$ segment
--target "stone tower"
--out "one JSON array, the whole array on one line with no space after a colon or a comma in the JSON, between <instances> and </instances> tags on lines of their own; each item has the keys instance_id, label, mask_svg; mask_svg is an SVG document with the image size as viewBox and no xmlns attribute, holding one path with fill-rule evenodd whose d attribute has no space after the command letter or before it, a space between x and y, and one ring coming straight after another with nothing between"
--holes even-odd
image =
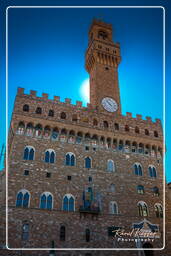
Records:
<instances>
[{"instance_id":1,"label":"stone tower","mask_svg":"<svg viewBox=\"0 0 171 256\"><path fill-rule=\"evenodd\" d=\"M119 88L118 75L118 66L121 60L120 53L120 47L119 43L114 43L112 37L112 24L107 24L101 21L94 20L90 28L89 33L89 41L88 48L86 54L86 68L90 75L90 103L95 106L102 111L107 111L110 113L116 113L121 114L121 108Z\"/></svg>"}]
</instances>

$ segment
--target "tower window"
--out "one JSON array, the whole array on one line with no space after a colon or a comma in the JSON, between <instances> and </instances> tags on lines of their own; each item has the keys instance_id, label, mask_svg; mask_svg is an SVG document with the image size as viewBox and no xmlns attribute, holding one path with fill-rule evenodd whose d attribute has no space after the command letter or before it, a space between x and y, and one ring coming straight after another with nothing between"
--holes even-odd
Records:
<instances>
[{"instance_id":1,"label":"tower window","mask_svg":"<svg viewBox=\"0 0 171 256\"><path fill-rule=\"evenodd\" d=\"M24 175L27 176L29 175L29 170L24 170Z\"/></svg>"},{"instance_id":2,"label":"tower window","mask_svg":"<svg viewBox=\"0 0 171 256\"><path fill-rule=\"evenodd\" d=\"M136 125L135 129L135 133L138 133L139 135L140 132L138 127Z\"/></svg>"},{"instance_id":3,"label":"tower window","mask_svg":"<svg viewBox=\"0 0 171 256\"><path fill-rule=\"evenodd\" d=\"M154 137L158 137L158 132L156 131L154 131Z\"/></svg>"},{"instance_id":4,"label":"tower window","mask_svg":"<svg viewBox=\"0 0 171 256\"><path fill-rule=\"evenodd\" d=\"M29 239L29 224L28 223L24 223L22 227L22 240L24 240L25 241Z\"/></svg>"},{"instance_id":5,"label":"tower window","mask_svg":"<svg viewBox=\"0 0 171 256\"><path fill-rule=\"evenodd\" d=\"M149 166L148 170L149 168L149 173L150 177L154 178L158 177L157 176L156 168L153 166Z\"/></svg>"},{"instance_id":6,"label":"tower window","mask_svg":"<svg viewBox=\"0 0 171 256\"><path fill-rule=\"evenodd\" d=\"M29 205L30 198L30 194L29 191L28 191L24 189L23 189L19 191L17 195L16 203L16 207L20 207L27 208Z\"/></svg>"},{"instance_id":7,"label":"tower window","mask_svg":"<svg viewBox=\"0 0 171 256\"><path fill-rule=\"evenodd\" d=\"M149 136L149 130L147 129L145 129L145 135Z\"/></svg>"},{"instance_id":8,"label":"tower window","mask_svg":"<svg viewBox=\"0 0 171 256\"><path fill-rule=\"evenodd\" d=\"M137 189L138 194L144 194L144 186L140 185L139 186L138 184Z\"/></svg>"},{"instance_id":9,"label":"tower window","mask_svg":"<svg viewBox=\"0 0 171 256\"><path fill-rule=\"evenodd\" d=\"M114 162L113 160L108 160L107 163L107 171L110 172L114 172L115 171L115 167Z\"/></svg>"},{"instance_id":10,"label":"tower window","mask_svg":"<svg viewBox=\"0 0 171 256\"><path fill-rule=\"evenodd\" d=\"M86 242L90 242L90 230L88 229L85 230Z\"/></svg>"},{"instance_id":11,"label":"tower window","mask_svg":"<svg viewBox=\"0 0 171 256\"><path fill-rule=\"evenodd\" d=\"M67 153L65 159L65 164L68 166L75 166L75 155L72 153Z\"/></svg>"},{"instance_id":12,"label":"tower window","mask_svg":"<svg viewBox=\"0 0 171 256\"><path fill-rule=\"evenodd\" d=\"M112 214L118 214L118 206L116 202L111 201L109 205L109 213Z\"/></svg>"},{"instance_id":13,"label":"tower window","mask_svg":"<svg viewBox=\"0 0 171 256\"><path fill-rule=\"evenodd\" d=\"M128 125L125 125L125 131L129 132L130 129Z\"/></svg>"},{"instance_id":14,"label":"tower window","mask_svg":"<svg viewBox=\"0 0 171 256\"><path fill-rule=\"evenodd\" d=\"M73 178L71 176L67 176L67 179L70 180Z\"/></svg>"},{"instance_id":15,"label":"tower window","mask_svg":"<svg viewBox=\"0 0 171 256\"><path fill-rule=\"evenodd\" d=\"M46 175L47 178L50 178L51 177L51 173L47 172Z\"/></svg>"},{"instance_id":16,"label":"tower window","mask_svg":"<svg viewBox=\"0 0 171 256\"><path fill-rule=\"evenodd\" d=\"M98 34L98 38L103 39L103 40L107 39L108 36L106 32L104 31L99 31Z\"/></svg>"},{"instance_id":17,"label":"tower window","mask_svg":"<svg viewBox=\"0 0 171 256\"><path fill-rule=\"evenodd\" d=\"M106 48L106 51L109 51L109 48Z\"/></svg>"},{"instance_id":18,"label":"tower window","mask_svg":"<svg viewBox=\"0 0 171 256\"><path fill-rule=\"evenodd\" d=\"M155 203L155 209L156 217L159 218L163 218L163 208L161 204L157 203L156 205Z\"/></svg>"},{"instance_id":19,"label":"tower window","mask_svg":"<svg viewBox=\"0 0 171 256\"><path fill-rule=\"evenodd\" d=\"M98 124L98 123L97 119L93 119L93 126L97 126Z\"/></svg>"},{"instance_id":20,"label":"tower window","mask_svg":"<svg viewBox=\"0 0 171 256\"><path fill-rule=\"evenodd\" d=\"M106 128L106 130L109 126L107 121L103 121L104 128Z\"/></svg>"},{"instance_id":21,"label":"tower window","mask_svg":"<svg viewBox=\"0 0 171 256\"><path fill-rule=\"evenodd\" d=\"M63 199L63 211L74 211L75 209L75 202L74 197L70 194L66 194Z\"/></svg>"},{"instance_id":22,"label":"tower window","mask_svg":"<svg viewBox=\"0 0 171 256\"><path fill-rule=\"evenodd\" d=\"M120 124L116 123L114 125L115 130L119 130L119 125Z\"/></svg>"},{"instance_id":23,"label":"tower window","mask_svg":"<svg viewBox=\"0 0 171 256\"><path fill-rule=\"evenodd\" d=\"M40 200L40 208L42 209L46 209L51 210L52 208L53 202L53 198L51 194L52 193L46 192L45 192L41 195Z\"/></svg>"},{"instance_id":24,"label":"tower window","mask_svg":"<svg viewBox=\"0 0 171 256\"><path fill-rule=\"evenodd\" d=\"M62 119L66 119L66 113L64 112L63 111L60 115L61 120Z\"/></svg>"},{"instance_id":25,"label":"tower window","mask_svg":"<svg viewBox=\"0 0 171 256\"><path fill-rule=\"evenodd\" d=\"M107 67L105 67L105 70L109 70L109 68Z\"/></svg>"},{"instance_id":26,"label":"tower window","mask_svg":"<svg viewBox=\"0 0 171 256\"><path fill-rule=\"evenodd\" d=\"M152 190L154 194L155 195L159 196L159 188L155 186L155 187L152 188Z\"/></svg>"},{"instance_id":27,"label":"tower window","mask_svg":"<svg viewBox=\"0 0 171 256\"><path fill-rule=\"evenodd\" d=\"M90 157L86 157L85 160L85 168L89 168L87 169L91 168L91 158Z\"/></svg>"},{"instance_id":28,"label":"tower window","mask_svg":"<svg viewBox=\"0 0 171 256\"><path fill-rule=\"evenodd\" d=\"M137 164L134 164L134 171L135 175L140 176L144 175L143 174L141 165L139 163L135 163Z\"/></svg>"},{"instance_id":29,"label":"tower window","mask_svg":"<svg viewBox=\"0 0 171 256\"><path fill-rule=\"evenodd\" d=\"M49 110L49 112L48 116L54 117L54 111L53 110Z\"/></svg>"},{"instance_id":30,"label":"tower window","mask_svg":"<svg viewBox=\"0 0 171 256\"><path fill-rule=\"evenodd\" d=\"M88 178L89 182L92 182L92 177L91 176Z\"/></svg>"},{"instance_id":31,"label":"tower window","mask_svg":"<svg viewBox=\"0 0 171 256\"><path fill-rule=\"evenodd\" d=\"M34 160L34 153L35 151L33 147L29 146L27 146L26 148L25 146L23 159L26 160Z\"/></svg>"},{"instance_id":32,"label":"tower window","mask_svg":"<svg viewBox=\"0 0 171 256\"><path fill-rule=\"evenodd\" d=\"M143 216L141 217L145 216L144 217L148 216L148 208L146 203L144 202L139 202L138 204L138 208L139 216Z\"/></svg>"},{"instance_id":33,"label":"tower window","mask_svg":"<svg viewBox=\"0 0 171 256\"><path fill-rule=\"evenodd\" d=\"M66 231L65 226L61 226L60 229L60 241L65 241Z\"/></svg>"},{"instance_id":34,"label":"tower window","mask_svg":"<svg viewBox=\"0 0 171 256\"><path fill-rule=\"evenodd\" d=\"M37 107L36 112L36 114L42 114L42 109L39 107Z\"/></svg>"},{"instance_id":35,"label":"tower window","mask_svg":"<svg viewBox=\"0 0 171 256\"><path fill-rule=\"evenodd\" d=\"M29 112L29 105L25 104L23 107L23 111L25 112Z\"/></svg>"}]
</instances>

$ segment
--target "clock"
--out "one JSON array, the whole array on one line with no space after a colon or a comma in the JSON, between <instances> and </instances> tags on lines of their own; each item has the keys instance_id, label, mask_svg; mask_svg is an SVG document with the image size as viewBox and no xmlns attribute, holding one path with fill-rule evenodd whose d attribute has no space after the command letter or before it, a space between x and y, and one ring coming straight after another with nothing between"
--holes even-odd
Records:
<instances>
[{"instance_id":1,"label":"clock","mask_svg":"<svg viewBox=\"0 0 171 256\"><path fill-rule=\"evenodd\" d=\"M118 106L115 100L109 97L104 97L106 98L103 98L101 103L104 109L108 111L109 112L115 112L118 108Z\"/></svg>"}]
</instances>

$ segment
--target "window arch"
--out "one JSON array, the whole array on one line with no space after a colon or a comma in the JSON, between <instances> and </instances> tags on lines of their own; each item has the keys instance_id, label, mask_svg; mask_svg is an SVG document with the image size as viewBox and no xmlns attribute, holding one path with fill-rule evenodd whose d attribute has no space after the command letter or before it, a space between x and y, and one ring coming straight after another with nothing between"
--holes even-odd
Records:
<instances>
[{"instance_id":1,"label":"window arch","mask_svg":"<svg viewBox=\"0 0 171 256\"><path fill-rule=\"evenodd\" d=\"M141 217L145 216L144 217L148 216L148 207L146 203L142 201L138 203L138 210L139 216L143 216Z\"/></svg>"},{"instance_id":2,"label":"window arch","mask_svg":"<svg viewBox=\"0 0 171 256\"><path fill-rule=\"evenodd\" d=\"M17 130L17 134L24 134L25 129L25 125L24 122L19 122L19 124Z\"/></svg>"},{"instance_id":3,"label":"window arch","mask_svg":"<svg viewBox=\"0 0 171 256\"><path fill-rule=\"evenodd\" d=\"M140 176L144 175L143 174L142 168L141 164L137 163L135 163L134 166L134 171L135 175Z\"/></svg>"},{"instance_id":4,"label":"window arch","mask_svg":"<svg viewBox=\"0 0 171 256\"><path fill-rule=\"evenodd\" d=\"M85 234L86 242L90 242L90 229L86 229L85 232Z\"/></svg>"},{"instance_id":5,"label":"window arch","mask_svg":"<svg viewBox=\"0 0 171 256\"><path fill-rule=\"evenodd\" d=\"M63 211L75 211L75 201L74 196L70 194L66 194L63 198Z\"/></svg>"},{"instance_id":6,"label":"window arch","mask_svg":"<svg viewBox=\"0 0 171 256\"><path fill-rule=\"evenodd\" d=\"M24 189L21 189L23 190L18 191L16 201L16 207L19 207L28 208L30 203L30 195L29 191L28 191Z\"/></svg>"},{"instance_id":7,"label":"window arch","mask_svg":"<svg viewBox=\"0 0 171 256\"><path fill-rule=\"evenodd\" d=\"M42 209L46 209L51 210L53 207L53 195L49 192L43 192L45 193L41 194L40 199L40 208Z\"/></svg>"},{"instance_id":8,"label":"window arch","mask_svg":"<svg viewBox=\"0 0 171 256\"><path fill-rule=\"evenodd\" d=\"M26 127L26 135L28 136L32 136L33 134L33 132L34 128L32 123L28 123Z\"/></svg>"},{"instance_id":9,"label":"window arch","mask_svg":"<svg viewBox=\"0 0 171 256\"><path fill-rule=\"evenodd\" d=\"M70 152L66 154L65 160L65 164L68 166L75 166L75 159L76 161L75 156L72 152Z\"/></svg>"},{"instance_id":10,"label":"window arch","mask_svg":"<svg viewBox=\"0 0 171 256\"><path fill-rule=\"evenodd\" d=\"M154 131L154 137L158 137L158 132L156 131Z\"/></svg>"},{"instance_id":11,"label":"window arch","mask_svg":"<svg viewBox=\"0 0 171 256\"><path fill-rule=\"evenodd\" d=\"M36 114L42 114L42 108L38 107L36 109Z\"/></svg>"},{"instance_id":12,"label":"window arch","mask_svg":"<svg viewBox=\"0 0 171 256\"><path fill-rule=\"evenodd\" d=\"M27 240L29 239L29 223L24 223L22 226L22 240L26 241Z\"/></svg>"},{"instance_id":13,"label":"window arch","mask_svg":"<svg viewBox=\"0 0 171 256\"><path fill-rule=\"evenodd\" d=\"M110 159L107 161L107 171L112 172L116 171L115 170L115 168L114 161Z\"/></svg>"},{"instance_id":14,"label":"window arch","mask_svg":"<svg viewBox=\"0 0 171 256\"><path fill-rule=\"evenodd\" d=\"M152 188L152 190L154 194L155 195L159 196L160 192L159 194L159 188L156 186Z\"/></svg>"},{"instance_id":15,"label":"window arch","mask_svg":"<svg viewBox=\"0 0 171 256\"><path fill-rule=\"evenodd\" d=\"M129 132L130 130L129 126L127 125L125 125L125 131Z\"/></svg>"},{"instance_id":16,"label":"window arch","mask_svg":"<svg viewBox=\"0 0 171 256\"><path fill-rule=\"evenodd\" d=\"M147 129L145 129L145 135L149 136L149 130Z\"/></svg>"},{"instance_id":17,"label":"window arch","mask_svg":"<svg viewBox=\"0 0 171 256\"><path fill-rule=\"evenodd\" d=\"M31 146L26 146L24 150L24 154L23 159L26 160L34 160L35 149Z\"/></svg>"},{"instance_id":18,"label":"window arch","mask_svg":"<svg viewBox=\"0 0 171 256\"><path fill-rule=\"evenodd\" d=\"M111 201L109 205L109 213L112 214L118 214L118 206L116 202L112 201Z\"/></svg>"},{"instance_id":19,"label":"window arch","mask_svg":"<svg viewBox=\"0 0 171 256\"><path fill-rule=\"evenodd\" d=\"M62 119L66 119L66 113L64 112L63 111L60 115L61 120Z\"/></svg>"},{"instance_id":20,"label":"window arch","mask_svg":"<svg viewBox=\"0 0 171 256\"><path fill-rule=\"evenodd\" d=\"M85 168L91 168L92 162L91 158L90 157L86 157L85 160Z\"/></svg>"},{"instance_id":21,"label":"window arch","mask_svg":"<svg viewBox=\"0 0 171 256\"><path fill-rule=\"evenodd\" d=\"M105 40L108 36L108 34L104 31L100 31L102 30L98 31L98 38Z\"/></svg>"},{"instance_id":22,"label":"window arch","mask_svg":"<svg viewBox=\"0 0 171 256\"><path fill-rule=\"evenodd\" d=\"M107 121L103 121L103 125L106 130L109 126Z\"/></svg>"},{"instance_id":23,"label":"window arch","mask_svg":"<svg viewBox=\"0 0 171 256\"><path fill-rule=\"evenodd\" d=\"M119 130L119 125L120 124L116 123L114 125L115 130Z\"/></svg>"},{"instance_id":24,"label":"window arch","mask_svg":"<svg viewBox=\"0 0 171 256\"><path fill-rule=\"evenodd\" d=\"M55 151L53 149L49 149L45 151L45 159L44 159L46 163L54 163L55 161Z\"/></svg>"},{"instance_id":25,"label":"window arch","mask_svg":"<svg viewBox=\"0 0 171 256\"><path fill-rule=\"evenodd\" d=\"M35 136L37 137L41 137L42 133L42 125L41 124L37 124L35 127Z\"/></svg>"},{"instance_id":26,"label":"window arch","mask_svg":"<svg viewBox=\"0 0 171 256\"><path fill-rule=\"evenodd\" d=\"M163 208L161 204L160 203L156 203L154 206L157 219L158 218L163 218Z\"/></svg>"},{"instance_id":27,"label":"window arch","mask_svg":"<svg viewBox=\"0 0 171 256\"><path fill-rule=\"evenodd\" d=\"M150 177L155 178L157 177L157 173L156 168L152 165L151 164L148 168Z\"/></svg>"},{"instance_id":28,"label":"window arch","mask_svg":"<svg viewBox=\"0 0 171 256\"><path fill-rule=\"evenodd\" d=\"M138 133L139 135L140 131L139 129L136 125L135 129L135 133Z\"/></svg>"},{"instance_id":29,"label":"window arch","mask_svg":"<svg viewBox=\"0 0 171 256\"><path fill-rule=\"evenodd\" d=\"M137 189L138 194L144 194L144 186L140 185L139 186L138 184Z\"/></svg>"},{"instance_id":30,"label":"window arch","mask_svg":"<svg viewBox=\"0 0 171 256\"><path fill-rule=\"evenodd\" d=\"M25 112L29 112L29 105L25 104L24 106L23 104L23 111Z\"/></svg>"},{"instance_id":31,"label":"window arch","mask_svg":"<svg viewBox=\"0 0 171 256\"><path fill-rule=\"evenodd\" d=\"M64 225L63 224L60 228L60 241L65 241L66 237L66 229Z\"/></svg>"},{"instance_id":32,"label":"window arch","mask_svg":"<svg viewBox=\"0 0 171 256\"><path fill-rule=\"evenodd\" d=\"M48 116L53 117L54 117L54 110L50 109L48 115Z\"/></svg>"}]
</instances>

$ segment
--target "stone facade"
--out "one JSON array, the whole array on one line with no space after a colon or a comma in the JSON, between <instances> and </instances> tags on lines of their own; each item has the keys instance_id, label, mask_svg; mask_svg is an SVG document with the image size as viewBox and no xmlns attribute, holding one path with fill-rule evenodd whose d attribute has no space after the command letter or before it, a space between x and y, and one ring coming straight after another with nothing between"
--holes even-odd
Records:
<instances>
[{"instance_id":1,"label":"stone facade","mask_svg":"<svg viewBox=\"0 0 171 256\"><path fill-rule=\"evenodd\" d=\"M168 242L171 235L169 226L171 230L171 205L168 197L170 190L170 185L167 189L166 217L167 251L160 250L156 251L137 250L146 243L145 248L149 246L160 249L164 247L163 240L163 222L162 213L158 214L155 209L156 204L163 206L163 136L161 122L157 118L154 123L149 116L144 120L140 114L133 118L130 112L125 116L121 114L121 106L118 81L118 66L121 59L119 44L112 41L112 29L111 25L98 21L94 21L89 31L89 44L86 56L86 68L90 75L90 88L91 102L85 108L79 100L74 106L69 98L62 103L57 95L53 99L48 99L48 95L44 93L41 97L36 96L36 91L25 94L23 88L19 88L15 101L9 134L8 157L8 246L11 250L2 250L0 255L49 255L49 249L44 251L13 251L18 248L135 248L135 251L109 251L105 250L77 251L55 251L56 255L140 255L170 255L171 246ZM118 227L130 232L134 226L143 230L157 231L160 237L148 242L144 241L123 241L113 238L111 231ZM1 244L5 244L5 171L1 175L2 188L1 192L1 217L2 221L0 228L3 234ZM113 111L106 111L101 102L106 97L114 99L118 107ZM23 194L23 199L19 198L19 192ZM144 189L144 194L142 189L136 189L141 185ZM137 207L144 202L144 207ZM43 192L46 196L42 200Z\"/></svg>"}]
</instances>

